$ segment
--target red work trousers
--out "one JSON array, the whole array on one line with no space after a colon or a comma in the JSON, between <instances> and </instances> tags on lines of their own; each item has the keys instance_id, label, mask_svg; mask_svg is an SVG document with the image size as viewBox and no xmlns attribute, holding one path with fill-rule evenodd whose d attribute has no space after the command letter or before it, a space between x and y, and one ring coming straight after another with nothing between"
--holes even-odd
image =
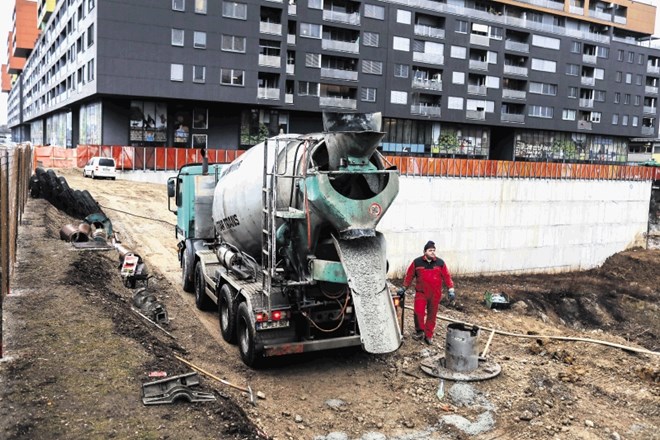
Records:
<instances>
[{"instance_id":1,"label":"red work trousers","mask_svg":"<svg viewBox=\"0 0 660 440\"><path fill-rule=\"evenodd\" d=\"M433 337L436 324L436 318L441 297L441 293L436 295L417 291L414 300L414 314L415 328L417 332L422 331L428 339Z\"/></svg>"}]
</instances>

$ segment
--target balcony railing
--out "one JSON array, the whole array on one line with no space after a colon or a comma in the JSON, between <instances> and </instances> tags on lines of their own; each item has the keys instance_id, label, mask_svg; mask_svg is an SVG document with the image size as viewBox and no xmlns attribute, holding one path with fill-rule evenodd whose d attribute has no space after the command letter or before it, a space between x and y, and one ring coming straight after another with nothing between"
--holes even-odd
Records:
<instances>
[{"instance_id":1,"label":"balcony railing","mask_svg":"<svg viewBox=\"0 0 660 440\"><path fill-rule=\"evenodd\" d=\"M469 62L469 67L470 69L479 70L488 70L488 63L487 61L483 61L470 59Z\"/></svg>"},{"instance_id":2,"label":"balcony railing","mask_svg":"<svg viewBox=\"0 0 660 440\"><path fill-rule=\"evenodd\" d=\"M360 25L360 14L356 12L357 13L347 13L327 10L323 10L323 19L327 21L337 22L349 24L354 25Z\"/></svg>"},{"instance_id":3,"label":"balcony railing","mask_svg":"<svg viewBox=\"0 0 660 440\"><path fill-rule=\"evenodd\" d=\"M339 97L323 97L323 96L319 98L319 105L326 107L335 107L345 109L353 109L353 110L357 108L357 101L354 99Z\"/></svg>"},{"instance_id":4,"label":"balcony railing","mask_svg":"<svg viewBox=\"0 0 660 440\"><path fill-rule=\"evenodd\" d=\"M582 59L584 63L597 64L597 56L595 55L583 54Z\"/></svg>"},{"instance_id":5,"label":"balcony railing","mask_svg":"<svg viewBox=\"0 0 660 440\"><path fill-rule=\"evenodd\" d=\"M278 68L281 67L281 57L279 56L267 55L259 54L259 57L258 62L260 66L265 66Z\"/></svg>"},{"instance_id":6,"label":"balcony railing","mask_svg":"<svg viewBox=\"0 0 660 440\"><path fill-rule=\"evenodd\" d=\"M592 122L583 120L579 120L577 124L577 128L581 130L592 130Z\"/></svg>"},{"instance_id":7,"label":"balcony railing","mask_svg":"<svg viewBox=\"0 0 660 440\"><path fill-rule=\"evenodd\" d=\"M561 10L563 10L563 2L561 3L555 1L549 0L518 0L524 3L525 3L533 5L550 9Z\"/></svg>"},{"instance_id":8,"label":"balcony railing","mask_svg":"<svg viewBox=\"0 0 660 440\"><path fill-rule=\"evenodd\" d=\"M355 53L359 53L359 43L338 41L336 40L322 39L322 48L326 50L333 50L337 51Z\"/></svg>"},{"instance_id":9,"label":"balcony railing","mask_svg":"<svg viewBox=\"0 0 660 440\"><path fill-rule=\"evenodd\" d=\"M358 72L354 71L331 68L321 68L321 77L326 78L340 79L344 80L357 81L358 77Z\"/></svg>"},{"instance_id":10,"label":"balcony railing","mask_svg":"<svg viewBox=\"0 0 660 440\"><path fill-rule=\"evenodd\" d=\"M659 87L658 89L658 87L646 85L645 88L645 93L648 94L658 94Z\"/></svg>"},{"instance_id":11,"label":"balcony railing","mask_svg":"<svg viewBox=\"0 0 660 440\"><path fill-rule=\"evenodd\" d=\"M296 35L294 34L288 34L287 37L287 44L294 45L296 44Z\"/></svg>"},{"instance_id":12,"label":"balcony railing","mask_svg":"<svg viewBox=\"0 0 660 440\"><path fill-rule=\"evenodd\" d=\"M267 34L278 35L282 35L282 26L280 23L276 23L260 22L260 33Z\"/></svg>"},{"instance_id":13,"label":"balcony railing","mask_svg":"<svg viewBox=\"0 0 660 440\"><path fill-rule=\"evenodd\" d=\"M476 120L484 120L486 119L485 114L486 116L486 112L483 110L467 110L466 113L466 117L467 119Z\"/></svg>"},{"instance_id":14,"label":"balcony railing","mask_svg":"<svg viewBox=\"0 0 660 440\"><path fill-rule=\"evenodd\" d=\"M582 107L589 108L593 108L594 104L594 100L592 99L584 98L580 98L579 101L579 106Z\"/></svg>"},{"instance_id":15,"label":"balcony railing","mask_svg":"<svg viewBox=\"0 0 660 440\"><path fill-rule=\"evenodd\" d=\"M655 127L650 127L642 126L641 129L641 133L644 135L648 136L655 135L656 129Z\"/></svg>"},{"instance_id":16,"label":"balcony railing","mask_svg":"<svg viewBox=\"0 0 660 440\"><path fill-rule=\"evenodd\" d=\"M502 92L502 96L503 98L512 99L519 99L523 100L526 99L526 91L522 90L507 89L503 89Z\"/></svg>"},{"instance_id":17,"label":"balcony railing","mask_svg":"<svg viewBox=\"0 0 660 440\"><path fill-rule=\"evenodd\" d=\"M657 112L657 107L653 106L643 106L643 113L646 114L656 114Z\"/></svg>"},{"instance_id":18,"label":"balcony railing","mask_svg":"<svg viewBox=\"0 0 660 440\"><path fill-rule=\"evenodd\" d=\"M660 66L654 65L647 65L647 73L660 74Z\"/></svg>"},{"instance_id":19,"label":"balcony railing","mask_svg":"<svg viewBox=\"0 0 660 440\"><path fill-rule=\"evenodd\" d=\"M589 10L589 16L595 18L607 21L612 21L612 15L611 13L607 13L596 10Z\"/></svg>"},{"instance_id":20,"label":"balcony railing","mask_svg":"<svg viewBox=\"0 0 660 440\"><path fill-rule=\"evenodd\" d=\"M487 89L485 85L469 85L468 83L467 90L469 94L482 95L486 95L487 93Z\"/></svg>"},{"instance_id":21,"label":"balcony railing","mask_svg":"<svg viewBox=\"0 0 660 440\"><path fill-rule=\"evenodd\" d=\"M525 43L507 40L506 42L505 40L505 49L510 50L527 53L529 52L529 44Z\"/></svg>"},{"instance_id":22,"label":"balcony railing","mask_svg":"<svg viewBox=\"0 0 660 440\"><path fill-rule=\"evenodd\" d=\"M430 79L423 79L413 78L412 83L412 87L437 91L442 91L442 82Z\"/></svg>"},{"instance_id":23,"label":"balcony railing","mask_svg":"<svg viewBox=\"0 0 660 440\"><path fill-rule=\"evenodd\" d=\"M527 77L528 75L528 68L526 67L522 67L510 65L504 65L503 67L503 71L505 74L509 74L523 76Z\"/></svg>"},{"instance_id":24,"label":"balcony railing","mask_svg":"<svg viewBox=\"0 0 660 440\"><path fill-rule=\"evenodd\" d=\"M470 34L470 44L472 44L484 46L488 47L490 42L489 36L485 36L477 34Z\"/></svg>"},{"instance_id":25,"label":"balcony railing","mask_svg":"<svg viewBox=\"0 0 660 440\"><path fill-rule=\"evenodd\" d=\"M445 39L445 30L440 28L433 27L425 25L415 24L414 27L414 31L415 35L441 39Z\"/></svg>"},{"instance_id":26,"label":"balcony railing","mask_svg":"<svg viewBox=\"0 0 660 440\"><path fill-rule=\"evenodd\" d=\"M413 61L423 62L428 64L443 65L444 63L444 58L442 54L430 53L417 52L413 52Z\"/></svg>"},{"instance_id":27,"label":"balcony railing","mask_svg":"<svg viewBox=\"0 0 660 440\"><path fill-rule=\"evenodd\" d=\"M289 4L288 7L288 14L291 15L296 15L297 13L297 5L295 4Z\"/></svg>"},{"instance_id":28,"label":"balcony railing","mask_svg":"<svg viewBox=\"0 0 660 440\"><path fill-rule=\"evenodd\" d=\"M626 17L616 16L614 16L614 22L618 24L624 24L624 26L627 22L627 21Z\"/></svg>"},{"instance_id":29,"label":"balcony railing","mask_svg":"<svg viewBox=\"0 0 660 440\"><path fill-rule=\"evenodd\" d=\"M286 67L286 73L290 75L294 75L295 71L295 64L287 64Z\"/></svg>"},{"instance_id":30,"label":"balcony railing","mask_svg":"<svg viewBox=\"0 0 660 440\"><path fill-rule=\"evenodd\" d=\"M260 99L279 100L280 98L280 90L277 88L262 87L258 87L258 91L257 98Z\"/></svg>"},{"instance_id":31,"label":"balcony railing","mask_svg":"<svg viewBox=\"0 0 660 440\"><path fill-rule=\"evenodd\" d=\"M501 113L501 121L503 122L524 123L525 121L525 115L523 114L507 113Z\"/></svg>"},{"instance_id":32,"label":"balcony railing","mask_svg":"<svg viewBox=\"0 0 660 440\"><path fill-rule=\"evenodd\" d=\"M594 77L590 77L582 76L581 79L581 83L582 85L593 86L595 85L595 79Z\"/></svg>"},{"instance_id":33,"label":"balcony railing","mask_svg":"<svg viewBox=\"0 0 660 440\"><path fill-rule=\"evenodd\" d=\"M294 100L294 95L292 94L286 93L285 96L285 104L293 104Z\"/></svg>"},{"instance_id":34,"label":"balcony railing","mask_svg":"<svg viewBox=\"0 0 660 440\"><path fill-rule=\"evenodd\" d=\"M584 9L583 7L571 6L573 5L569 6L569 12L572 14L580 15L584 15Z\"/></svg>"},{"instance_id":35,"label":"balcony railing","mask_svg":"<svg viewBox=\"0 0 660 440\"><path fill-rule=\"evenodd\" d=\"M431 117L441 117L441 107L432 105L422 104L412 104L411 107L411 114L415 115L419 115Z\"/></svg>"}]
</instances>

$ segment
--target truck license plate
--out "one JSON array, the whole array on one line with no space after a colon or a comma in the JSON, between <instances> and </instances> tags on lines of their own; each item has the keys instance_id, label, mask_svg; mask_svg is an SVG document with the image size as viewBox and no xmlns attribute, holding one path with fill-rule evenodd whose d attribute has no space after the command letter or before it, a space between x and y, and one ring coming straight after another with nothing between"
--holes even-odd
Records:
<instances>
[{"instance_id":1,"label":"truck license plate","mask_svg":"<svg viewBox=\"0 0 660 440\"><path fill-rule=\"evenodd\" d=\"M289 321L287 320L282 320L278 321L272 321L256 323L256 329L258 330L262 330L288 327L289 325Z\"/></svg>"}]
</instances>

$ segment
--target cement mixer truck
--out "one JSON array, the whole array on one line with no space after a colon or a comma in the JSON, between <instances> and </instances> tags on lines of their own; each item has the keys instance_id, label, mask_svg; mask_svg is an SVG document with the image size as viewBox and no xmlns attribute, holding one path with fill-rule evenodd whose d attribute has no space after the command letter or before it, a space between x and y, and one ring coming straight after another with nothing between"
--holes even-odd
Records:
<instances>
[{"instance_id":1,"label":"cement mixer truck","mask_svg":"<svg viewBox=\"0 0 660 440\"><path fill-rule=\"evenodd\" d=\"M185 165L168 182L169 209L177 214L177 235L184 290L195 294L195 305L202 310L218 310L220 332L225 341L237 344L243 363L255 367L269 357L361 345L369 353L386 353L394 351L401 345L402 337L397 321L398 297L389 291L386 281L387 264L385 239L375 228L397 195L399 186L398 173L376 149L382 138L380 114L323 114L324 132L305 135L284 134L269 139L251 148L228 165L208 164Z\"/></svg>"}]
</instances>

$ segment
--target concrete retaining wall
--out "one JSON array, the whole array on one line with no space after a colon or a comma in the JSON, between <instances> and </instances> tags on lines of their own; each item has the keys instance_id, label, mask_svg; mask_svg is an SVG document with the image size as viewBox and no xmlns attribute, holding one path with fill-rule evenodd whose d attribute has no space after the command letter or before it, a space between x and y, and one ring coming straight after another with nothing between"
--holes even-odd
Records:
<instances>
[{"instance_id":1,"label":"concrete retaining wall","mask_svg":"<svg viewBox=\"0 0 660 440\"><path fill-rule=\"evenodd\" d=\"M598 266L610 255L634 246L645 246L651 188L650 182L628 181L515 179L483 178L434 178L401 176L399 195L379 225L379 230L386 235L391 277L402 277L410 261L421 254L424 242L434 240L440 257L446 261L452 273L465 274L552 272L586 269Z\"/></svg>"}]
</instances>

